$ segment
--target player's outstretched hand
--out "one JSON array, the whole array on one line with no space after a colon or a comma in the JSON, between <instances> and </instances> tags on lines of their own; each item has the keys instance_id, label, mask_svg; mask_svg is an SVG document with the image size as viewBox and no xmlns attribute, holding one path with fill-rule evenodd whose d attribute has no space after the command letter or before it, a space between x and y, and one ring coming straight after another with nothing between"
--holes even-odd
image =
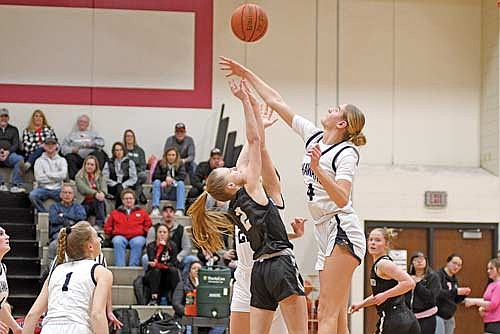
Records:
<instances>
[{"instance_id":1,"label":"player's outstretched hand","mask_svg":"<svg viewBox=\"0 0 500 334\"><path fill-rule=\"evenodd\" d=\"M300 217L295 217L293 223L292 221L291 225L296 237L302 237L304 234L304 224L307 220L306 218Z\"/></svg>"},{"instance_id":2,"label":"player's outstretched hand","mask_svg":"<svg viewBox=\"0 0 500 334\"><path fill-rule=\"evenodd\" d=\"M243 101L244 99L248 99L248 95L243 85L243 80L240 80L239 84L234 80L230 80L229 83L230 88L234 96Z\"/></svg>"},{"instance_id":3,"label":"player's outstretched hand","mask_svg":"<svg viewBox=\"0 0 500 334\"><path fill-rule=\"evenodd\" d=\"M261 105L261 116L264 128L265 129L270 127L275 124L278 120L278 118L274 115L274 111L267 105Z\"/></svg>"},{"instance_id":4,"label":"player's outstretched hand","mask_svg":"<svg viewBox=\"0 0 500 334\"><path fill-rule=\"evenodd\" d=\"M247 70L244 66L233 60L229 58L221 56L219 56L219 62L218 62L221 66L220 70L226 71L230 72L226 74L226 78L227 77L234 75L241 77L244 77Z\"/></svg>"},{"instance_id":5,"label":"player's outstretched hand","mask_svg":"<svg viewBox=\"0 0 500 334\"><path fill-rule=\"evenodd\" d=\"M356 312L360 310L361 308L361 304L354 304L350 306L348 310L348 314L351 314Z\"/></svg>"},{"instance_id":6,"label":"player's outstretched hand","mask_svg":"<svg viewBox=\"0 0 500 334\"><path fill-rule=\"evenodd\" d=\"M115 315L112 311L108 311L107 314L108 319L110 326L112 323L114 331L115 330L120 328L124 325L123 324L120 320L117 319Z\"/></svg>"}]
</instances>

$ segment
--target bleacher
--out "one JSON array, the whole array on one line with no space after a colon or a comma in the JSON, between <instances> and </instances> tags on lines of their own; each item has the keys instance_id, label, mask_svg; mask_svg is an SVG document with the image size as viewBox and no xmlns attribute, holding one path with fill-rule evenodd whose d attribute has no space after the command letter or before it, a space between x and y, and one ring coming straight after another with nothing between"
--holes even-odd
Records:
<instances>
[{"instance_id":1,"label":"bleacher","mask_svg":"<svg viewBox=\"0 0 500 334\"><path fill-rule=\"evenodd\" d=\"M10 292L9 300L13 307L14 316L25 316L38 294L41 287L41 274L47 265L48 238L49 222L48 213L41 213L35 214L28 197L28 193L20 194L0 193L0 222L11 237L11 250L4 259L8 269L8 276ZM114 267L114 256L113 249L105 247L102 251L109 268L113 273L114 278L112 291L113 303L114 308L131 307L137 309L141 320L146 320L158 310L173 314L173 307L160 305L156 306L138 305L133 291L133 281L139 275L143 274L143 267ZM145 184L144 189L148 202L144 205L139 205L151 213L151 184ZM185 227L191 226L191 217L184 216L174 218ZM31 190L33 183L33 175L31 171L25 177L27 188ZM0 168L0 172L5 180L9 180L11 169ZM114 201L106 201L108 215L114 207ZM159 207L170 204L175 206L175 202L162 200ZM162 218L159 216L151 216L154 225ZM48 209L54 201L48 199L44 204ZM187 185L186 190L186 196L191 186ZM189 228L185 231L190 232Z\"/></svg>"}]
</instances>

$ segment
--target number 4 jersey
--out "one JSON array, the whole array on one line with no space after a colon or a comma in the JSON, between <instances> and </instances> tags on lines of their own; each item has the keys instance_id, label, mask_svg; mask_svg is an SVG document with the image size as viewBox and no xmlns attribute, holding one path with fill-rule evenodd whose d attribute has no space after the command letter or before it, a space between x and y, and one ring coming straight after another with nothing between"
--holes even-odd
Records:
<instances>
[{"instance_id":1,"label":"number 4 jersey","mask_svg":"<svg viewBox=\"0 0 500 334\"><path fill-rule=\"evenodd\" d=\"M319 161L320 165L333 180L346 180L352 183L359 159L359 155L357 150L350 142L346 141L331 145L324 144L322 141L323 137L323 131L304 118L296 115L293 119L292 126L295 132L302 137L306 144L306 152L316 144L319 144L322 154ZM340 213L353 213L351 199L345 207L339 208L331 199L326 191L310 167L310 157L306 154L303 159L301 170L304 180L306 186L304 190L307 200L310 213L316 223L320 223L326 220L330 220L333 214Z\"/></svg>"},{"instance_id":2,"label":"number 4 jersey","mask_svg":"<svg viewBox=\"0 0 500 334\"><path fill-rule=\"evenodd\" d=\"M43 321L43 326L53 324L79 324L87 326L91 330L90 312L92 308L93 296L96 285L94 274L95 269L99 264L93 260L87 259L77 261L67 262L57 266L55 268L49 277L49 282L48 291L49 295L48 300L48 311L46 316Z\"/></svg>"}]
</instances>

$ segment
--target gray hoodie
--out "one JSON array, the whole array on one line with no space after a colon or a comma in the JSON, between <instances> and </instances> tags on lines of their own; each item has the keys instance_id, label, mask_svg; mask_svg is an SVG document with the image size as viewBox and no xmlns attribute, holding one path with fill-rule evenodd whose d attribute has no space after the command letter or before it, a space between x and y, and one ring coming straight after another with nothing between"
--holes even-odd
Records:
<instances>
[{"instance_id":1,"label":"gray hoodie","mask_svg":"<svg viewBox=\"0 0 500 334\"><path fill-rule=\"evenodd\" d=\"M35 162L34 169L34 175L37 182L39 188L43 188L53 190L61 188L63 182L67 176L67 163L65 159L60 156L56 153L53 158L49 157L45 151Z\"/></svg>"}]
</instances>

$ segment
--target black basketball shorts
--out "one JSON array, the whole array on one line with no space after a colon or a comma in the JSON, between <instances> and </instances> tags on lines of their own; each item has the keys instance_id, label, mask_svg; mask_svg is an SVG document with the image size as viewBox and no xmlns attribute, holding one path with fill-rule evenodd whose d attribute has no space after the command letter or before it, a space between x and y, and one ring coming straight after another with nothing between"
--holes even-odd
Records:
<instances>
[{"instance_id":1,"label":"black basketball shorts","mask_svg":"<svg viewBox=\"0 0 500 334\"><path fill-rule=\"evenodd\" d=\"M280 301L292 295L305 296L303 280L300 274L294 257L289 255L282 255L259 261L255 261L253 267L251 277L251 288L250 286L251 296L250 305L257 308L274 311L276 310Z\"/></svg>"}]
</instances>

